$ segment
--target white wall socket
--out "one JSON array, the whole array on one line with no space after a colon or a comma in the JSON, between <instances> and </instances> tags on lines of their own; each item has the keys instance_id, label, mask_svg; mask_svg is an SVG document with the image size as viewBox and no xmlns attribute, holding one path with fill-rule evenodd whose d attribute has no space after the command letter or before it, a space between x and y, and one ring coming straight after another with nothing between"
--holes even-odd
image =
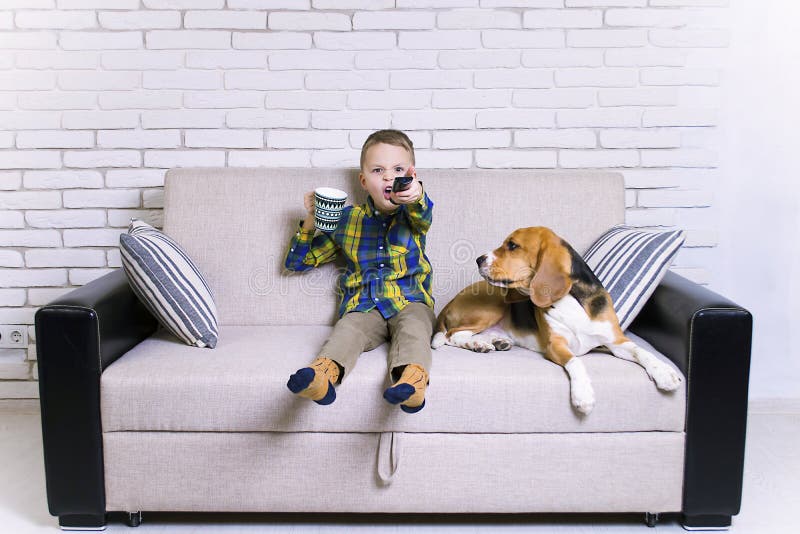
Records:
<instances>
[{"instance_id":1,"label":"white wall socket","mask_svg":"<svg viewBox=\"0 0 800 534\"><path fill-rule=\"evenodd\" d=\"M28 343L27 336L27 325L0 325L0 348L27 348Z\"/></svg>"}]
</instances>

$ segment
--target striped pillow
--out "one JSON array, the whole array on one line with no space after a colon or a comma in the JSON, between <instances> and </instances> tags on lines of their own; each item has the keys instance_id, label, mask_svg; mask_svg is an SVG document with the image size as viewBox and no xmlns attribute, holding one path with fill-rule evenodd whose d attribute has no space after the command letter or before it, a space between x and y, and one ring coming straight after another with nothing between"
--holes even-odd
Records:
<instances>
[{"instance_id":1,"label":"striped pillow","mask_svg":"<svg viewBox=\"0 0 800 534\"><path fill-rule=\"evenodd\" d=\"M199 347L215 348L218 339L217 312L212 292L194 263L177 243L165 234L141 220L134 218L130 222L128 234L120 234L120 248L122 264L133 292L160 323L185 343Z\"/></svg>"},{"instance_id":2,"label":"striped pillow","mask_svg":"<svg viewBox=\"0 0 800 534\"><path fill-rule=\"evenodd\" d=\"M661 281L685 239L684 231L653 232L619 225L610 229L595 242L584 255L584 259L611 296L622 330L626 330Z\"/></svg>"}]
</instances>

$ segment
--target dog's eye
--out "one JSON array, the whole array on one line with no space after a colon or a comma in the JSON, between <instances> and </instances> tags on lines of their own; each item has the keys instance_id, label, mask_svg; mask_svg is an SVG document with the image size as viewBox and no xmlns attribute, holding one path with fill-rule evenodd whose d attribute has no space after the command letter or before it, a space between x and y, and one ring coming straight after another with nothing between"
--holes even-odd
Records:
<instances>
[{"instance_id":1,"label":"dog's eye","mask_svg":"<svg viewBox=\"0 0 800 534\"><path fill-rule=\"evenodd\" d=\"M509 240L507 244L507 247L509 251L512 251L520 247L519 246L519 245L514 242Z\"/></svg>"}]
</instances>

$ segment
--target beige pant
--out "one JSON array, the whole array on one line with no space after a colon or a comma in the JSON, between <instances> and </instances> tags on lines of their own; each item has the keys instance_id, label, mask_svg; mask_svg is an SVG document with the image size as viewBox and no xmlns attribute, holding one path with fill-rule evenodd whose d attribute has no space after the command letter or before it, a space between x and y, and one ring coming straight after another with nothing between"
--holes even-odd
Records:
<instances>
[{"instance_id":1,"label":"beige pant","mask_svg":"<svg viewBox=\"0 0 800 534\"><path fill-rule=\"evenodd\" d=\"M435 322L435 314L427 305L417 302L412 302L387 321L376 308L364 313L358 311L346 313L335 325L333 331L319 352L317 357L324 357L334 360L344 368L344 375L353 369L361 353L374 349L389 339L390 343L388 358L390 377L396 381L400 376L392 376L391 370L414 362L429 371L432 362L430 342Z\"/></svg>"}]
</instances>

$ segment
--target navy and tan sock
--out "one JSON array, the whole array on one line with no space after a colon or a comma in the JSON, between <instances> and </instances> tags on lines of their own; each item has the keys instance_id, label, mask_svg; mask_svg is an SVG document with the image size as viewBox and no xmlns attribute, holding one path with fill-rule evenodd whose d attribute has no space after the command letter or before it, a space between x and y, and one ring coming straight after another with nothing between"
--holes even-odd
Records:
<instances>
[{"instance_id":1,"label":"navy and tan sock","mask_svg":"<svg viewBox=\"0 0 800 534\"><path fill-rule=\"evenodd\" d=\"M400 404L401 409L407 413L415 413L423 409L425 405L425 393L429 380L429 374L422 366L415 364L410 364L405 366L399 379L393 386L385 390L383 396L390 404Z\"/></svg>"},{"instance_id":2,"label":"navy and tan sock","mask_svg":"<svg viewBox=\"0 0 800 534\"><path fill-rule=\"evenodd\" d=\"M310 399L321 405L327 405L335 402L336 394L334 386L338 381L341 373L341 369L338 363L328 358L321 357L314 360L309 367L302 368L290 376L287 385L288 389L299 396Z\"/></svg>"}]
</instances>

